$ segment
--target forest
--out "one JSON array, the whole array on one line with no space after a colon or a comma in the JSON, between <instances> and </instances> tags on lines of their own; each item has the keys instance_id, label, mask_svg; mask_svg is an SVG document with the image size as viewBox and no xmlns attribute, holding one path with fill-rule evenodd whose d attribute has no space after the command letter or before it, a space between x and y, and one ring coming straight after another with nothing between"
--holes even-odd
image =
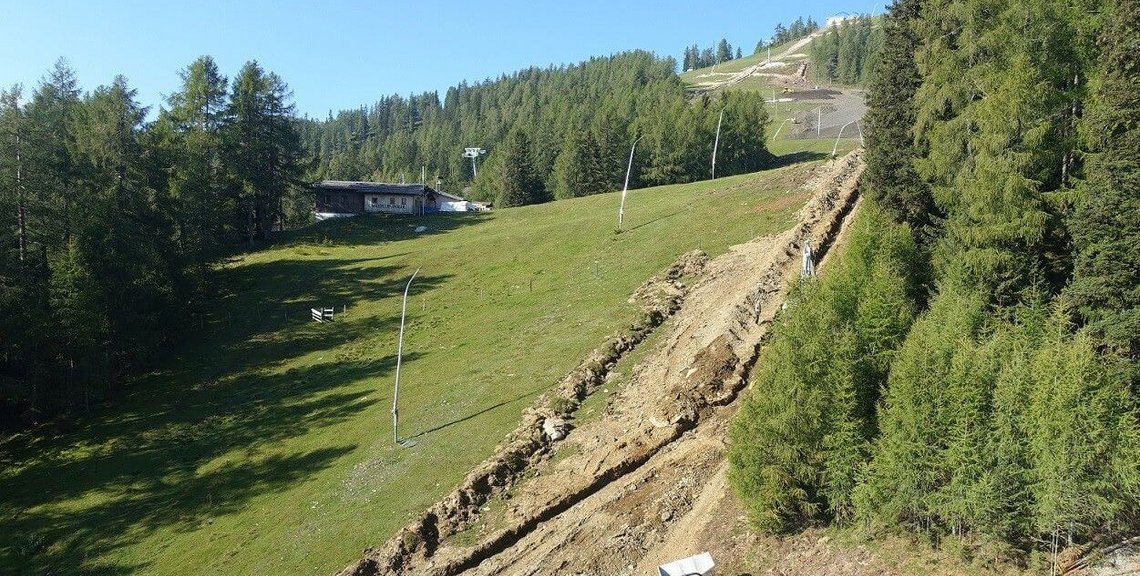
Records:
<instances>
[{"instance_id":1,"label":"forest","mask_svg":"<svg viewBox=\"0 0 1140 576\"><path fill-rule=\"evenodd\" d=\"M787 26L781 23L776 25L773 35L767 44L762 41L759 42L754 53L759 53L761 49L772 46L776 46L797 40L813 33L820 28L819 24L811 17L806 18L800 17Z\"/></svg>"},{"instance_id":2,"label":"forest","mask_svg":"<svg viewBox=\"0 0 1140 576\"><path fill-rule=\"evenodd\" d=\"M715 48L709 47L702 49L696 44L687 47L683 53L682 72L712 66L719 63L738 59L743 57L741 49L737 47L734 54L732 45L727 40L722 38Z\"/></svg>"},{"instance_id":3,"label":"forest","mask_svg":"<svg viewBox=\"0 0 1140 576\"><path fill-rule=\"evenodd\" d=\"M833 26L826 32L812 41L808 51L816 82L821 83L837 83L849 85L864 85L872 79L878 55L883 43L882 27L876 26L876 20L868 16L859 16L846 20L837 26Z\"/></svg>"},{"instance_id":4,"label":"forest","mask_svg":"<svg viewBox=\"0 0 1140 576\"><path fill-rule=\"evenodd\" d=\"M1031 0L897 0L883 20L883 39L868 92L866 171L861 184L866 200L843 257L823 278L801 283L760 361L753 394L747 395L731 429L730 479L755 528L774 534L825 525L912 534L990 566L1007 561L1041 571L1055 569L1060 550L1114 543L1140 529L1140 434L1137 367L1140 336L1140 73L1134 49L1140 41L1140 3L1135 0L1062 2Z\"/></svg>"},{"instance_id":5,"label":"forest","mask_svg":"<svg viewBox=\"0 0 1140 576\"><path fill-rule=\"evenodd\" d=\"M406 97L389 96L369 107L343 111L322 122L306 121L299 124L304 148L318 160L313 179L393 181L418 178L424 166L430 183L442 179L444 191L458 192L471 183L471 199L490 201L500 208L621 189L631 147L637 139L630 188L708 179L717 123L724 111L716 171L721 176L755 171L771 162L763 141L767 117L761 94L736 92L690 97L676 73L676 61L639 51L592 59L575 65L527 69L474 84L461 83L446 90L442 103L435 91ZM460 154L467 147L481 147L488 152L473 163Z\"/></svg>"},{"instance_id":6,"label":"forest","mask_svg":"<svg viewBox=\"0 0 1140 576\"><path fill-rule=\"evenodd\" d=\"M224 77L210 57L201 57L182 70L182 83L150 122L124 77L83 94L73 71L62 61L27 95L19 85L0 92L0 222L6 239L0 245L0 414L4 429L39 424L63 410L84 408L112 394L124 376L139 373L180 331L171 327L196 326L202 319L201 303L211 288L211 268L221 256L269 237L275 231L307 221L311 207L301 184L305 161L286 83L254 62L245 64L231 82Z\"/></svg>"}]
</instances>

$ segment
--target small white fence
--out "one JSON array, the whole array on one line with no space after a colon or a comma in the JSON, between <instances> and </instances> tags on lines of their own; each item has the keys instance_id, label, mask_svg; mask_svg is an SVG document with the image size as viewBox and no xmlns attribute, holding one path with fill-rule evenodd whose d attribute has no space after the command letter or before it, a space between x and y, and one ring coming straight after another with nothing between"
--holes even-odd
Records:
<instances>
[{"instance_id":1,"label":"small white fence","mask_svg":"<svg viewBox=\"0 0 1140 576\"><path fill-rule=\"evenodd\" d=\"M313 321L322 322L333 320L334 312L334 308L312 308L311 311Z\"/></svg>"}]
</instances>

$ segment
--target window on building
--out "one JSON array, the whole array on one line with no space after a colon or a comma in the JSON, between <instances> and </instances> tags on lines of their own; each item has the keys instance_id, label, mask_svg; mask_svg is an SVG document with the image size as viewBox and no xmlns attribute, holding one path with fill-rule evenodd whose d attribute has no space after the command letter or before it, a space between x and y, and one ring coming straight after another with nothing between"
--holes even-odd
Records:
<instances>
[{"instance_id":1,"label":"window on building","mask_svg":"<svg viewBox=\"0 0 1140 576\"><path fill-rule=\"evenodd\" d=\"M407 204L407 197L402 197L401 200L401 206L406 206Z\"/></svg>"},{"instance_id":2,"label":"window on building","mask_svg":"<svg viewBox=\"0 0 1140 576\"><path fill-rule=\"evenodd\" d=\"M389 205L394 206L395 206L396 202L396 201L395 197L391 196L389 198Z\"/></svg>"}]
</instances>

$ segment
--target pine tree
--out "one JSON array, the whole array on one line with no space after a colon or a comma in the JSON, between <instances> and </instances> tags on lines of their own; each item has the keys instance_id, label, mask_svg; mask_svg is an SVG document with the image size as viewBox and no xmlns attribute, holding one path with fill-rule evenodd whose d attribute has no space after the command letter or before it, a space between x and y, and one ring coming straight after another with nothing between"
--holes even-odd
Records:
<instances>
[{"instance_id":1,"label":"pine tree","mask_svg":"<svg viewBox=\"0 0 1140 576\"><path fill-rule=\"evenodd\" d=\"M1140 244L1140 131L1140 70L1135 64L1135 51L1140 39L1140 1L1121 0L1104 19L1105 27L1101 34L1099 68L1095 89L1084 124L1092 150L1085 167L1087 178L1080 190L1084 197L1068 223L1076 249L1073 279L1066 291L1069 301L1101 340L1121 353L1134 359L1140 356Z\"/></svg>"},{"instance_id":2,"label":"pine tree","mask_svg":"<svg viewBox=\"0 0 1140 576\"><path fill-rule=\"evenodd\" d=\"M733 56L732 48L726 39L722 38L717 46L716 57L716 62L719 63L731 60Z\"/></svg>"},{"instance_id":3,"label":"pine tree","mask_svg":"<svg viewBox=\"0 0 1140 576\"><path fill-rule=\"evenodd\" d=\"M244 231L247 241L252 244L257 238L267 238L281 215L281 204L291 186L295 184L300 172L301 145L292 121L293 107L288 101L292 95L282 80L273 73L267 73L255 62L247 62L233 82L223 135L231 163L232 194L238 208L238 229Z\"/></svg>"},{"instance_id":4,"label":"pine tree","mask_svg":"<svg viewBox=\"0 0 1140 576\"><path fill-rule=\"evenodd\" d=\"M914 59L919 40L911 25L919 16L920 0L898 0L890 8L884 19L884 46L878 61L875 80L869 85L867 95L868 110L865 117L867 148L866 168L863 177L867 192L895 221L908 224L920 239L929 239L932 213L934 204L928 188L915 171L913 163L917 154L912 133L915 120L914 94L921 81Z\"/></svg>"},{"instance_id":5,"label":"pine tree","mask_svg":"<svg viewBox=\"0 0 1140 576\"><path fill-rule=\"evenodd\" d=\"M178 231L178 241L187 258L201 268L216 254L225 241L226 219L218 214L226 215L233 210L224 193L221 132L224 120L227 80L219 72L212 58L204 56L197 59L181 72L182 89L168 97L169 109L160 113L159 124L169 136L168 146L172 155L169 182L170 195L173 199Z\"/></svg>"},{"instance_id":6,"label":"pine tree","mask_svg":"<svg viewBox=\"0 0 1140 576\"><path fill-rule=\"evenodd\" d=\"M1137 423L1137 411L1124 380L1110 369L1112 364L1098 357L1087 335L1070 336L1062 316L1056 314L1050 323L1045 341L1033 356L1029 372L1032 384L1028 413L1029 451L1031 464L1029 488L1034 500L1033 519L1037 533L1049 539L1055 557L1060 539L1085 538L1111 521L1125 519L1125 512L1134 512L1140 487L1140 430Z\"/></svg>"},{"instance_id":7,"label":"pine tree","mask_svg":"<svg viewBox=\"0 0 1140 576\"><path fill-rule=\"evenodd\" d=\"M933 528L937 519L936 494L946 482L944 449L954 427L953 416L944 390L951 375L956 352L971 340L982 322L982 307L978 298L962 291L943 287L933 302L929 311L914 324L892 365L883 406L878 418L881 435L876 444L865 480L858 488L854 498L858 514L862 517L924 530Z\"/></svg>"},{"instance_id":8,"label":"pine tree","mask_svg":"<svg viewBox=\"0 0 1140 576\"><path fill-rule=\"evenodd\" d=\"M532 165L532 153L530 140L524 131L517 129L509 134L502 147L497 177L499 188L495 205L502 207L520 206L542 202L546 199L541 182L534 173Z\"/></svg>"}]
</instances>

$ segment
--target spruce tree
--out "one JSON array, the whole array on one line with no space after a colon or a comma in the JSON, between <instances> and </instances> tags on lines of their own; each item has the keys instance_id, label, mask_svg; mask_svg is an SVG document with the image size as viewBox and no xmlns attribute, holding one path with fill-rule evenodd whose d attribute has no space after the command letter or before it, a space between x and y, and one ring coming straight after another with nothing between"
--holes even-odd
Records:
<instances>
[{"instance_id":1,"label":"spruce tree","mask_svg":"<svg viewBox=\"0 0 1140 576\"><path fill-rule=\"evenodd\" d=\"M866 169L862 178L868 195L897 222L908 224L919 239L929 239L933 201L928 188L915 171L913 163L917 154L912 131L915 121L914 97L921 80L913 57L920 41L912 27L919 14L920 0L897 0L884 17L884 44L878 62L874 81L869 85L867 95L868 110L864 118L867 144Z\"/></svg>"},{"instance_id":2,"label":"spruce tree","mask_svg":"<svg viewBox=\"0 0 1140 576\"><path fill-rule=\"evenodd\" d=\"M726 39L722 38L717 46L716 57L716 62L719 63L731 60L733 56L732 48Z\"/></svg>"},{"instance_id":3,"label":"spruce tree","mask_svg":"<svg viewBox=\"0 0 1140 576\"><path fill-rule=\"evenodd\" d=\"M1140 148L1140 68L1136 64L1136 48L1140 42L1140 1L1122 0L1104 17L1105 26L1100 37L1099 71L1084 127L1092 149L1086 164L1086 180L1081 188L1083 198L1068 223L1076 249L1073 279L1066 291L1069 301L1100 340L1120 353L1134 359L1140 356L1140 249Z\"/></svg>"},{"instance_id":4,"label":"spruce tree","mask_svg":"<svg viewBox=\"0 0 1140 576\"><path fill-rule=\"evenodd\" d=\"M524 131L517 129L509 134L502 147L500 158L500 163L497 167L497 179L499 188L496 199L497 206L504 207L522 206L541 202L546 199L541 180L536 177L532 165L532 153L530 140Z\"/></svg>"}]
</instances>

